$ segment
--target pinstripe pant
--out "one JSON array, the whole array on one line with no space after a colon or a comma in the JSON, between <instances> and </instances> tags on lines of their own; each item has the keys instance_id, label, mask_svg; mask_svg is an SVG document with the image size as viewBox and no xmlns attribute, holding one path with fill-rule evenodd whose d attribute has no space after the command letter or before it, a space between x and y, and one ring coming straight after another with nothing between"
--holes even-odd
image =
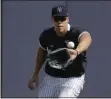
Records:
<instances>
[{"instance_id":1,"label":"pinstripe pant","mask_svg":"<svg viewBox=\"0 0 111 99\"><path fill-rule=\"evenodd\" d=\"M79 96L80 93L83 88L83 87L85 80L84 81L85 75L83 75L79 77L62 78L58 78L50 76L47 74L46 73L42 82L39 86L37 90L38 90L38 94L37 97L46 97L44 98L52 97L61 98L59 97L69 98L71 99L72 96L72 99L73 99Z\"/></svg>"}]
</instances>

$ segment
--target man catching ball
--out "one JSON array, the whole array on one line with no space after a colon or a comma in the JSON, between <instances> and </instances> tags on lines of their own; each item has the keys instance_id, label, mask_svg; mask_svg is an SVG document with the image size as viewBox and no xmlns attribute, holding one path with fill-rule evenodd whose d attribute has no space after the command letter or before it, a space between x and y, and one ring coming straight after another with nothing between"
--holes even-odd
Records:
<instances>
[{"instance_id":1,"label":"man catching ball","mask_svg":"<svg viewBox=\"0 0 111 99\"><path fill-rule=\"evenodd\" d=\"M63 5L59 5L52 8L52 20L53 26L44 30L41 34L39 38L39 42L40 46L38 50L36 61L36 65L35 70L33 74L31 80L30 78L28 86L30 89L34 89L35 85L34 87L33 83L37 82L39 72L44 62L46 61L45 68L45 75L43 80L42 83L38 84L38 92L37 97L47 97L45 98L51 97L62 98L60 97L69 98L74 98L78 97L80 93L83 88L85 80L85 68L87 64L87 56L86 58L87 51L92 41L91 35L86 31L77 27L73 27L73 26L69 24L69 20L67 8Z\"/></svg>"}]
</instances>

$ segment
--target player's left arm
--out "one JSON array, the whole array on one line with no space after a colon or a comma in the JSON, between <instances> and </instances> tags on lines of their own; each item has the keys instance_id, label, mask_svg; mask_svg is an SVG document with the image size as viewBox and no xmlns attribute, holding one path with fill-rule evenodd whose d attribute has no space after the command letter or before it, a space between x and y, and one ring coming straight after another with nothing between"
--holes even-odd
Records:
<instances>
[{"instance_id":1,"label":"player's left arm","mask_svg":"<svg viewBox=\"0 0 111 99\"><path fill-rule=\"evenodd\" d=\"M68 49L71 59L74 60L78 55L87 50L88 50L89 46L91 45L92 39L90 34L86 31L85 31L81 33L80 33L78 38L78 42L79 42L77 47L75 48L77 49Z\"/></svg>"},{"instance_id":2,"label":"player's left arm","mask_svg":"<svg viewBox=\"0 0 111 99\"><path fill-rule=\"evenodd\" d=\"M92 39L90 34L86 31L82 32L78 40L79 40L79 43L75 50L79 53L78 54L82 53L84 51L88 50L89 46L91 45Z\"/></svg>"}]
</instances>

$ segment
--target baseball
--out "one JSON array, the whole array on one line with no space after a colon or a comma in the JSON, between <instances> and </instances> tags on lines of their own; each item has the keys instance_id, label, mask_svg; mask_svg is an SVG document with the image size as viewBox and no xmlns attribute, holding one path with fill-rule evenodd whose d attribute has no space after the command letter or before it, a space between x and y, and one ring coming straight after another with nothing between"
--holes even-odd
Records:
<instances>
[{"instance_id":1,"label":"baseball","mask_svg":"<svg viewBox=\"0 0 111 99\"><path fill-rule=\"evenodd\" d=\"M70 48L74 48L75 46L76 45L72 42L68 42L67 47Z\"/></svg>"}]
</instances>

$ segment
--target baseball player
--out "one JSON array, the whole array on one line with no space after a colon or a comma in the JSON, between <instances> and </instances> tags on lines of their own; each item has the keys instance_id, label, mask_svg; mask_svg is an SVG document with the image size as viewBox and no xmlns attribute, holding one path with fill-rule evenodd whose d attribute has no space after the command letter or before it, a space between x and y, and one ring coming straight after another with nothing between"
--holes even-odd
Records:
<instances>
[{"instance_id":1,"label":"baseball player","mask_svg":"<svg viewBox=\"0 0 111 99\"><path fill-rule=\"evenodd\" d=\"M39 38L39 44L40 46L38 50L36 61L36 65L35 70L33 74L31 80L30 78L28 86L30 89L34 89L36 87L32 84L37 83L38 77L39 72L44 62L46 62L45 67L45 75L43 80L38 86L37 91L38 89L37 97L44 97L46 98L51 97L62 98L60 97L69 98L77 98L83 88L85 80L85 70L87 63L87 56L86 58L87 51L92 41L91 35L86 31L78 27L73 27L73 26L69 24L69 20L67 8L63 5L59 5L52 8L52 20L53 26L44 30L41 34Z\"/></svg>"}]
</instances>

